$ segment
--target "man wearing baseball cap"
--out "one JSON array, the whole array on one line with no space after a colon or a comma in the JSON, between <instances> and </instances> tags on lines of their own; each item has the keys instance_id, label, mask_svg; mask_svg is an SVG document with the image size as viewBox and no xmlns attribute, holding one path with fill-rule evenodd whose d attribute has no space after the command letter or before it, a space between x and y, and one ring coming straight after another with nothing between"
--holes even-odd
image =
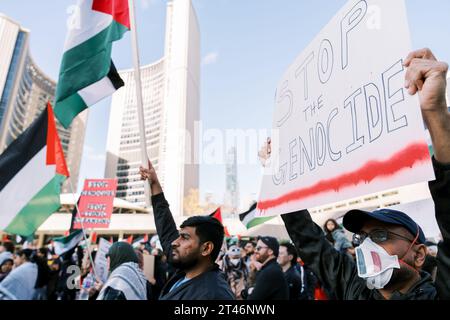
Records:
<instances>
[{"instance_id":1,"label":"man wearing baseball cap","mask_svg":"<svg viewBox=\"0 0 450 320\"><path fill-rule=\"evenodd\" d=\"M277 262L277 259L279 251L279 244L276 238L269 236L263 236L258 238L255 254L255 257L258 262L262 264L261 268L257 273L254 287L242 293L243 297L249 300L289 300L289 288L283 272L280 266Z\"/></svg>"},{"instance_id":2,"label":"man wearing baseball cap","mask_svg":"<svg viewBox=\"0 0 450 320\"><path fill-rule=\"evenodd\" d=\"M296 247L302 260L309 266L323 284L339 299L352 300L382 299L404 300L450 299L450 233L450 114L447 108L445 94L448 65L437 60L428 48L411 52L404 62L406 70L405 87L412 96L418 92L423 119L430 132L434 151L433 164L436 180L428 182L435 205L436 219L443 237L437 253L437 276L434 284L429 274L421 270L426 258L425 236L420 226L404 212L387 209L381 209L370 212L358 210L352 210L346 213L343 219L344 227L354 233L353 242L358 245L355 249L356 263L348 255L337 252L327 241L320 227L313 222L307 210L286 214L282 216L288 232Z\"/></svg>"}]
</instances>

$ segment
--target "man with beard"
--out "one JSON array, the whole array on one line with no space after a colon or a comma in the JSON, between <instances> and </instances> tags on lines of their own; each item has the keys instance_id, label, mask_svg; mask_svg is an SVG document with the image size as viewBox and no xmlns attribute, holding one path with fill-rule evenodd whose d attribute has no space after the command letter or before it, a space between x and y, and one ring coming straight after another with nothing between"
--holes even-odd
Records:
<instances>
[{"instance_id":1,"label":"man with beard","mask_svg":"<svg viewBox=\"0 0 450 320\"><path fill-rule=\"evenodd\" d=\"M248 268L250 268L250 265L253 254L254 256L256 244L252 241L249 241L245 244L244 249L245 255L244 260L247 267Z\"/></svg>"},{"instance_id":2,"label":"man with beard","mask_svg":"<svg viewBox=\"0 0 450 320\"><path fill-rule=\"evenodd\" d=\"M268 236L258 238L255 255L256 261L262 264L261 268L257 273L254 287L242 292L242 296L248 300L289 300L289 288L283 272L280 266L277 262L277 257L279 253L279 244L276 238Z\"/></svg>"},{"instance_id":3,"label":"man with beard","mask_svg":"<svg viewBox=\"0 0 450 320\"><path fill-rule=\"evenodd\" d=\"M160 300L234 300L233 295L223 273L219 270L219 266L215 262L221 249L224 237L224 226L216 219L209 216L197 216L191 217L184 221L178 231L162 189L155 171L149 160L149 169L139 168L142 180L148 179L152 195L151 199L157 232L165 254L168 258L168 263L177 269L176 273L168 280L160 295Z\"/></svg>"},{"instance_id":4,"label":"man with beard","mask_svg":"<svg viewBox=\"0 0 450 320\"><path fill-rule=\"evenodd\" d=\"M347 212L343 220L344 227L355 234L352 242L359 245L356 249L356 263L348 255L337 252L327 241L320 227L313 222L307 210L286 214L282 216L290 237L294 242L302 259L314 272L322 283L332 290L338 299L353 300L360 299L385 300L407 300L450 299L450 220L449 216L450 198L450 114L447 108L445 93L448 64L436 60L430 49L422 49L409 54L404 63L407 68L405 86L411 95L418 93L423 119L430 132L434 151L433 164L436 180L428 183L434 201L436 218L443 237L437 255L438 267L435 284L430 275L422 270L427 252L424 233L417 223L403 212L386 209L381 209L370 212L355 210Z\"/></svg>"}]
</instances>

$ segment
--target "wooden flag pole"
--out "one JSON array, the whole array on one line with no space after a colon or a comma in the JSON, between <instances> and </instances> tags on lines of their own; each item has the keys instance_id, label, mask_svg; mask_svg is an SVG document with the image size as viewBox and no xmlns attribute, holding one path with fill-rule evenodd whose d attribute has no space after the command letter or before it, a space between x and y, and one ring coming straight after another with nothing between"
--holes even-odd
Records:
<instances>
[{"instance_id":1,"label":"wooden flag pole","mask_svg":"<svg viewBox=\"0 0 450 320\"><path fill-rule=\"evenodd\" d=\"M145 124L143 104L142 93L142 89L140 68L140 64L137 33L136 26L135 8L133 0L129 0L130 26L131 24L131 37L133 56L133 60L135 80L136 93L137 103L137 110L139 126L140 137L141 153L141 158L143 168L148 168L148 159L146 138L145 129ZM147 207L150 207L150 192L149 183L144 183L145 195L145 200Z\"/></svg>"}]
</instances>

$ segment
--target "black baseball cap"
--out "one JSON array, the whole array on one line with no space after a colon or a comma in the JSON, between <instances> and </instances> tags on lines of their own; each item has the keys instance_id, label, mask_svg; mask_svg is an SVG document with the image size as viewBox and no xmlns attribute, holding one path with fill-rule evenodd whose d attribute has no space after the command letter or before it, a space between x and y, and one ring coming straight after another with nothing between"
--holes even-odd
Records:
<instances>
[{"instance_id":1,"label":"black baseball cap","mask_svg":"<svg viewBox=\"0 0 450 320\"><path fill-rule=\"evenodd\" d=\"M415 237L417 236L417 232L419 231L419 235L417 241L418 243L423 244L427 241L422 230L418 224L406 214L400 211L389 209L383 208L385 209L379 209L371 212L360 210L351 210L346 213L343 218L343 224L346 229L354 233L360 232L365 222L370 219L374 219L383 222L391 224L399 225L405 228Z\"/></svg>"},{"instance_id":2,"label":"black baseball cap","mask_svg":"<svg viewBox=\"0 0 450 320\"><path fill-rule=\"evenodd\" d=\"M278 240L274 237L268 236L261 236L257 239L260 240L269 248L273 251L275 257L276 256L277 258L279 251L279 244Z\"/></svg>"}]
</instances>

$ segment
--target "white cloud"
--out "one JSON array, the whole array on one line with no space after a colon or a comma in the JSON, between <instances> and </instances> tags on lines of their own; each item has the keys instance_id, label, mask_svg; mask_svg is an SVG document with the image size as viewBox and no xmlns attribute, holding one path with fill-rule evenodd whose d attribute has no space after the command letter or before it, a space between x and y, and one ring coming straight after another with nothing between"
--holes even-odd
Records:
<instances>
[{"instance_id":1,"label":"white cloud","mask_svg":"<svg viewBox=\"0 0 450 320\"><path fill-rule=\"evenodd\" d=\"M218 52L211 52L204 56L202 60L202 64L205 65L215 64L217 62L219 54Z\"/></svg>"}]
</instances>

